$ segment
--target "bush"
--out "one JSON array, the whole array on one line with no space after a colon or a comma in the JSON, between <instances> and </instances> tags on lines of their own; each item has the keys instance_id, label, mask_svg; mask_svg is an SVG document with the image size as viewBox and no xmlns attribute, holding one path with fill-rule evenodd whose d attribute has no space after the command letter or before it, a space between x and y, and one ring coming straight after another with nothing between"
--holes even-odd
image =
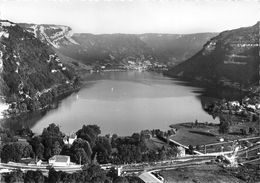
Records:
<instances>
[{"instance_id":1,"label":"bush","mask_svg":"<svg viewBox=\"0 0 260 183\"><path fill-rule=\"evenodd\" d=\"M219 133L224 134L225 134L229 133L230 127L229 122L225 121L221 121L223 122L220 122L219 131Z\"/></svg>"}]
</instances>

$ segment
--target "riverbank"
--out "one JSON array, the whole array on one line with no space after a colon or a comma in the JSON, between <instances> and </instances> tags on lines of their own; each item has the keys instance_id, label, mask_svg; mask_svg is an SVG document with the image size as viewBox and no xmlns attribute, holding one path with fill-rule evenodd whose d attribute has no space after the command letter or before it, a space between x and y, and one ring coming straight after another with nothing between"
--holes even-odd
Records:
<instances>
[{"instance_id":1,"label":"riverbank","mask_svg":"<svg viewBox=\"0 0 260 183\"><path fill-rule=\"evenodd\" d=\"M35 96L31 97L32 96L26 96L26 99L22 98L19 100L14 101L9 104L9 108L5 111L5 117L7 118L21 115L30 112L34 112L48 110L52 108L53 108L54 103L56 103L61 100L65 98L71 94L77 91L79 91L81 85L75 85L71 83L67 83L65 84L55 85L48 89L44 89L43 91L39 92L36 93Z\"/></svg>"},{"instance_id":2,"label":"riverbank","mask_svg":"<svg viewBox=\"0 0 260 183\"><path fill-rule=\"evenodd\" d=\"M240 82L233 82L229 80L221 79L222 80L213 79L209 79L201 77L186 77L179 75L173 75L168 72L168 71L164 71L163 74L168 77L172 78L188 83L192 86L197 86L201 87L210 86L217 88L218 87L223 88L227 88L231 89L235 91L238 91L245 96L245 95L254 94L258 93L260 90L260 86L256 83L248 85L244 85L239 83Z\"/></svg>"},{"instance_id":3,"label":"riverbank","mask_svg":"<svg viewBox=\"0 0 260 183\"><path fill-rule=\"evenodd\" d=\"M29 127L30 128L34 126L36 122L40 120L48 111L58 108L60 101L68 97L72 94L79 91L83 85L81 82L74 83L66 83L58 85L53 86L52 88L46 89L42 91L37 93L34 97L27 97L27 100L22 100L6 104L7 108L1 112L3 116L2 119L0 117L1 127L4 128L9 129L14 132L20 129Z\"/></svg>"}]
</instances>

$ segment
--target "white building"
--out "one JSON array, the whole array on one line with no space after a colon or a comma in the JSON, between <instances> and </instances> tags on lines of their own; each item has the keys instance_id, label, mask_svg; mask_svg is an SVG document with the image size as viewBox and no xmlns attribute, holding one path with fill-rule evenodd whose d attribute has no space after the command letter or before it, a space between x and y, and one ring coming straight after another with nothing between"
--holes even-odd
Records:
<instances>
[{"instance_id":1,"label":"white building","mask_svg":"<svg viewBox=\"0 0 260 183\"><path fill-rule=\"evenodd\" d=\"M51 157L48 162L49 162L49 165L56 166L69 166L70 164L70 156L58 155L54 155L56 156Z\"/></svg>"},{"instance_id":2,"label":"white building","mask_svg":"<svg viewBox=\"0 0 260 183\"><path fill-rule=\"evenodd\" d=\"M71 145L72 145L75 140L77 139L77 135L76 134L72 134L68 136L65 136L63 139L64 144Z\"/></svg>"},{"instance_id":3,"label":"white building","mask_svg":"<svg viewBox=\"0 0 260 183\"><path fill-rule=\"evenodd\" d=\"M240 106L240 103L237 101L233 101L229 102L231 106Z\"/></svg>"},{"instance_id":4,"label":"white building","mask_svg":"<svg viewBox=\"0 0 260 183\"><path fill-rule=\"evenodd\" d=\"M178 152L177 157L184 157L186 155L185 150L186 149L180 146L177 146Z\"/></svg>"}]
</instances>

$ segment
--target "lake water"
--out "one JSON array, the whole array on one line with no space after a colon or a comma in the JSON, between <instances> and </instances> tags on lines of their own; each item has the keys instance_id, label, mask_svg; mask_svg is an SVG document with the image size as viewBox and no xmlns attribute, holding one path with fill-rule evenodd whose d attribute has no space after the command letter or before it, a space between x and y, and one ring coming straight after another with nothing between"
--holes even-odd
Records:
<instances>
[{"instance_id":1,"label":"lake water","mask_svg":"<svg viewBox=\"0 0 260 183\"><path fill-rule=\"evenodd\" d=\"M111 134L116 133L120 135L130 135L135 132L139 132L145 129L159 129L164 130L169 129L169 124L199 120L199 121L218 122L218 119L215 120L202 109L201 100L199 96L205 91L201 88L186 86L175 80L164 76L161 74L149 72L107 72L103 73L96 73L89 76L86 80L84 87L77 93L72 95L66 99L62 100L58 108L48 112L32 126L32 130L37 133L41 133L43 129L51 123L55 123L60 125L62 131L66 133L71 133L76 131L84 125L91 124L98 124L101 128L102 134Z\"/></svg>"}]
</instances>

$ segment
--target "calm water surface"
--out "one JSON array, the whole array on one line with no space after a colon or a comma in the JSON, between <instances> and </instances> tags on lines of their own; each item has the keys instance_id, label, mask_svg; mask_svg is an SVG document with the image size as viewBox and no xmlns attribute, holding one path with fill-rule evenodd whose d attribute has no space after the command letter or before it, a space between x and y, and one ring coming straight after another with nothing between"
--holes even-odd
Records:
<instances>
[{"instance_id":1,"label":"calm water surface","mask_svg":"<svg viewBox=\"0 0 260 183\"><path fill-rule=\"evenodd\" d=\"M199 120L199 121L218 122L218 119L215 120L202 109L201 102L198 96L202 92L201 88L190 87L182 85L177 81L157 73L145 72L108 72L106 73L100 73L92 74L87 80L83 88L77 93L63 100L58 108L50 111L33 126L32 130L37 133L41 133L43 129L51 123L59 124L63 132L68 133L74 132L81 128L83 124L98 124L101 128L102 134L111 134L116 133L120 135L130 135L134 132L138 132L145 129L156 129L158 128L163 130L168 129L170 124Z\"/></svg>"}]
</instances>

